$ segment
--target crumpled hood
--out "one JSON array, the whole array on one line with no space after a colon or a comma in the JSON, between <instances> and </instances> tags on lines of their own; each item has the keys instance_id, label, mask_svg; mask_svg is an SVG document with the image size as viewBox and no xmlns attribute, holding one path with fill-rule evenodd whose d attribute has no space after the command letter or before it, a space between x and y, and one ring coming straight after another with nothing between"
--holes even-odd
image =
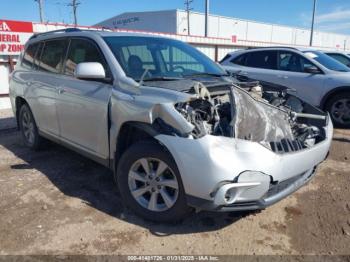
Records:
<instances>
[{"instance_id":1,"label":"crumpled hood","mask_svg":"<svg viewBox=\"0 0 350 262\"><path fill-rule=\"evenodd\" d=\"M266 141L264 142L279 141L283 139L294 139L293 133L289 121L289 117L288 113L276 107L261 101L257 101L244 90L237 88L231 88L233 95L234 103L233 107L235 112L231 124L234 129L234 136L238 138L257 142Z\"/></svg>"}]
</instances>

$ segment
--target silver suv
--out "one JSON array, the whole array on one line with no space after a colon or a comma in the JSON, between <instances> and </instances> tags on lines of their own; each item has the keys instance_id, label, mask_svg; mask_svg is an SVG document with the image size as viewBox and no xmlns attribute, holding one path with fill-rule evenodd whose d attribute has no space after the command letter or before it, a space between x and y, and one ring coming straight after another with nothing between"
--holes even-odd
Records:
<instances>
[{"instance_id":1,"label":"silver suv","mask_svg":"<svg viewBox=\"0 0 350 262\"><path fill-rule=\"evenodd\" d=\"M332 58L320 51L309 49L282 47L268 47L245 50L240 50L229 54L220 62L226 70L246 78L270 82L285 86L296 91L297 95L311 104L329 112L335 125L341 127L350 128L350 68Z\"/></svg>"},{"instance_id":2,"label":"silver suv","mask_svg":"<svg viewBox=\"0 0 350 262\"><path fill-rule=\"evenodd\" d=\"M302 186L313 177L317 165L326 158L330 145L333 129L328 115L281 89L249 83L241 83L225 74L224 70L190 45L171 39L142 35L71 29L37 35L30 39L11 77L10 94L12 105L25 145L33 149L38 149L45 138L62 144L112 169L124 202L139 215L147 219L159 221L181 220L191 209L225 211L262 209L284 198Z\"/></svg>"}]
</instances>

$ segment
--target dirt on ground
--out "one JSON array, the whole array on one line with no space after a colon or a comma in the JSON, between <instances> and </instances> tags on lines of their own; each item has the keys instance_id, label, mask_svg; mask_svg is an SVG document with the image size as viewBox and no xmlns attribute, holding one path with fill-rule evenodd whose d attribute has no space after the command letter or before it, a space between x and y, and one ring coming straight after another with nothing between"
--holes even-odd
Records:
<instances>
[{"instance_id":1,"label":"dirt on ground","mask_svg":"<svg viewBox=\"0 0 350 262\"><path fill-rule=\"evenodd\" d=\"M145 254L153 255L160 254L199 254L224 255L241 254L301 254L305 255L320 254L350 255L350 130L336 130L329 158L318 168L316 177L307 185L294 194L263 211L245 214L241 213L215 213L205 212L195 213L180 223L174 224L160 224L144 221L124 208L114 184L111 171L67 149L51 143L41 151L34 152L24 147L16 129L0 130L0 255L15 254Z\"/></svg>"}]
</instances>

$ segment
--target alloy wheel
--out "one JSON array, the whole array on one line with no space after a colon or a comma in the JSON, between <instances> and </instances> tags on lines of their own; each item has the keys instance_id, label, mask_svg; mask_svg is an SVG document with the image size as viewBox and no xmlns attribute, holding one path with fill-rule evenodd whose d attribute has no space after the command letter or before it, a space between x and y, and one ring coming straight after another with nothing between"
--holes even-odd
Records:
<instances>
[{"instance_id":1,"label":"alloy wheel","mask_svg":"<svg viewBox=\"0 0 350 262\"><path fill-rule=\"evenodd\" d=\"M350 99L344 98L342 99L337 100L332 104L330 112L332 116L333 119L338 122L338 123L347 125L350 124Z\"/></svg>"},{"instance_id":2,"label":"alloy wheel","mask_svg":"<svg viewBox=\"0 0 350 262\"><path fill-rule=\"evenodd\" d=\"M164 162L155 158L141 158L134 163L131 167L128 174L128 183L131 194L136 201L143 207L149 210L158 212L165 211L173 207L177 200L179 192L179 185L176 176L169 166Z\"/></svg>"}]
</instances>

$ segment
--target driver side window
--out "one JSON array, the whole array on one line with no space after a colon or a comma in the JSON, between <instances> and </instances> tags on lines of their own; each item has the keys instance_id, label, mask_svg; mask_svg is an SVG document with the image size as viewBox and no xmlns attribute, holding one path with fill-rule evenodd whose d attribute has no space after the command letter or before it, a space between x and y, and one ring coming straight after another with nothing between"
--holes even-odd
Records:
<instances>
[{"instance_id":1,"label":"driver side window","mask_svg":"<svg viewBox=\"0 0 350 262\"><path fill-rule=\"evenodd\" d=\"M103 66L106 73L106 77L110 77L110 72L106 62L103 56L97 47L94 43L88 40L82 39L72 39L70 45L68 55L65 64L65 74L73 76L76 67L79 63L86 62L98 62Z\"/></svg>"},{"instance_id":2,"label":"driver side window","mask_svg":"<svg viewBox=\"0 0 350 262\"><path fill-rule=\"evenodd\" d=\"M309 67L314 66L312 63L298 54L292 52L284 51L280 51L279 53L278 70L285 71L294 72L298 72L302 73L305 72L305 68Z\"/></svg>"}]
</instances>

